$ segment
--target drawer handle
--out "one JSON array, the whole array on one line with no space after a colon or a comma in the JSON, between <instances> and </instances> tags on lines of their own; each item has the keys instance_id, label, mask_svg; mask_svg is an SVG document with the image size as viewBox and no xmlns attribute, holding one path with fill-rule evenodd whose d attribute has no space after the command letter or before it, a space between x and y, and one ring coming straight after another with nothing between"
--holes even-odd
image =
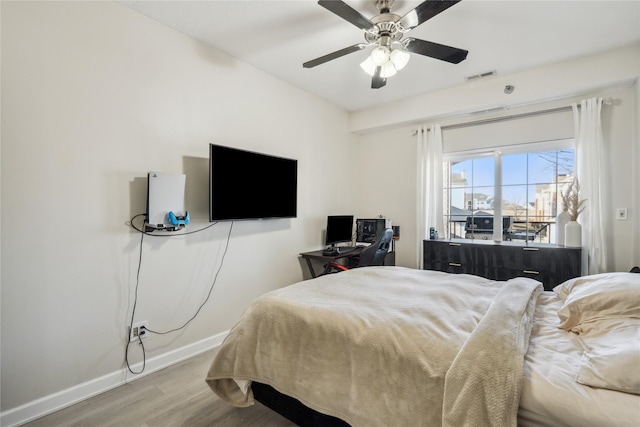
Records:
<instances>
[{"instance_id":1,"label":"drawer handle","mask_svg":"<svg viewBox=\"0 0 640 427\"><path fill-rule=\"evenodd\" d=\"M459 263L449 263L449 266L459 267L463 266Z\"/></svg>"},{"instance_id":2,"label":"drawer handle","mask_svg":"<svg viewBox=\"0 0 640 427\"><path fill-rule=\"evenodd\" d=\"M523 270L524 273L529 274L533 274L538 275L540 274L539 271L529 270Z\"/></svg>"},{"instance_id":3,"label":"drawer handle","mask_svg":"<svg viewBox=\"0 0 640 427\"><path fill-rule=\"evenodd\" d=\"M449 246L461 246L461 244L459 243L449 243Z\"/></svg>"},{"instance_id":4,"label":"drawer handle","mask_svg":"<svg viewBox=\"0 0 640 427\"><path fill-rule=\"evenodd\" d=\"M524 247L523 250L526 251L538 251L539 249L540 248L528 247Z\"/></svg>"}]
</instances>

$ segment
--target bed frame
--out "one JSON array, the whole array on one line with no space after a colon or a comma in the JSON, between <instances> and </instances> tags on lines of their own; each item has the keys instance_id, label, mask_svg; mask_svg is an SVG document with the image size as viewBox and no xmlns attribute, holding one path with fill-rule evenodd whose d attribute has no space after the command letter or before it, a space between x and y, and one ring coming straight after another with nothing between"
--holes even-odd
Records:
<instances>
[{"instance_id":1,"label":"bed frame","mask_svg":"<svg viewBox=\"0 0 640 427\"><path fill-rule=\"evenodd\" d=\"M271 386L253 381L251 387L255 400L259 402L301 427L349 427L349 424L338 418L321 413L307 407L296 399L281 393L276 390Z\"/></svg>"}]
</instances>

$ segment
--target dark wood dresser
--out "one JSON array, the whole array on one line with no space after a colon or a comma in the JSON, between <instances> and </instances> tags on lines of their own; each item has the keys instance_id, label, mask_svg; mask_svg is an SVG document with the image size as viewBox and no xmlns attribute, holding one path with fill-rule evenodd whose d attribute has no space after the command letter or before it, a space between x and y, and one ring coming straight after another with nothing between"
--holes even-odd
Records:
<instances>
[{"instance_id":1,"label":"dark wood dresser","mask_svg":"<svg viewBox=\"0 0 640 427\"><path fill-rule=\"evenodd\" d=\"M448 240L424 240L423 249L424 269L455 273L463 273L476 275L495 280L506 280L516 277L528 277L540 281L544 286L545 290L549 290L567 280L581 275L581 248L571 248L547 244L530 243L526 246L521 243L463 239L452 239Z\"/></svg>"}]
</instances>

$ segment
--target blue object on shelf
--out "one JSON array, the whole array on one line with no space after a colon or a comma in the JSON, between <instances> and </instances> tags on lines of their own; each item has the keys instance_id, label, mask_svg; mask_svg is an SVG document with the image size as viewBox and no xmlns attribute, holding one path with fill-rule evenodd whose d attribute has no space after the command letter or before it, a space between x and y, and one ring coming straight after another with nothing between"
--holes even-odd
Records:
<instances>
[{"instance_id":1,"label":"blue object on shelf","mask_svg":"<svg viewBox=\"0 0 640 427\"><path fill-rule=\"evenodd\" d=\"M169 219L172 225L185 225L189 224L190 220L190 215L188 210L184 216L176 216L171 210L168 214Z\"/></svg>"}]
</instances>

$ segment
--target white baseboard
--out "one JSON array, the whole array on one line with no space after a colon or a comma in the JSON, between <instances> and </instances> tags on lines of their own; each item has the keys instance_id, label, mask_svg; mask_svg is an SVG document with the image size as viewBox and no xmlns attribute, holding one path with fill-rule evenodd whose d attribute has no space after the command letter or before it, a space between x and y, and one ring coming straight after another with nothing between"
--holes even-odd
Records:
<instances>
[{"instance_id":1,"label":"white baseboard","mask_svg":"<svg viewBox=\"0 0 640 427\"><path fill-rule=\"evenodd\" d=\"M191 357L219 346L227 335L227 331L197 342L163 354L147 360L144 372L134 376L125 368L67 389L0 413L0 426L5 427L17 426L28 422L64 408L124 384L138 379ZM136 372L142 369L142 362L130 367Z\"/></svg>"}]
</instances>

